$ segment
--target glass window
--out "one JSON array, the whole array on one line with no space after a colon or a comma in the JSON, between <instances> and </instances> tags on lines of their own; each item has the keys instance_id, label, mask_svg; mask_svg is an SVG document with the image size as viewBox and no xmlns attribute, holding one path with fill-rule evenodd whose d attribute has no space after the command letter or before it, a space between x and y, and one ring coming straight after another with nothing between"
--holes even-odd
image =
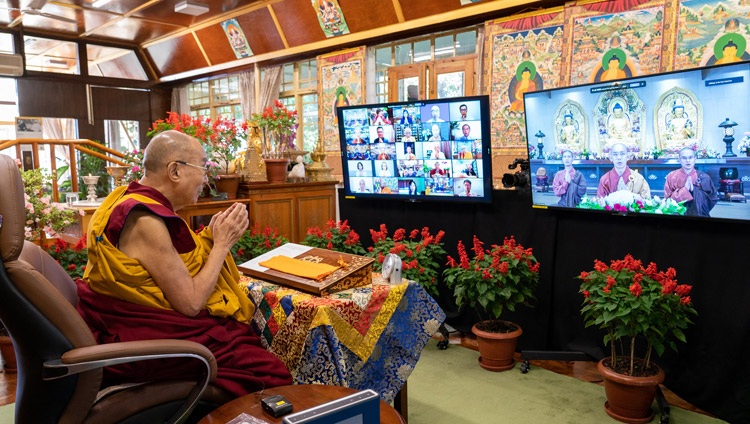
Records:
<instances>
[{"instance_id":1,"label":"glass window","mask_svg":"<svg viewBox=\"0 0 750 424\"><path fill-rule=\"evenodd\" d=\"M411 43L406 43L402 44L396 45L392 48L394 49L395 63L396 66L408 64L412 64L412 47Z\"/></svg>"},{"instance_id":2,"label":"glass window","mask_svg":"<svg viewBox=\"0 0 750 424\"><path fill-rule=\"evenodd\" d=\"M286 64L283 66L281 86L280 89L282 92L289 91L293 91L295 86L294 83L294 64L292 63L290 64ZM261 78L261 82L262 80L263 75L262 73Z\"/></svg>"},{"instance_id":3,"label":"glass window","mask_svg":"<svg viewBox=\"0 0 750 424\"><path fill-rule=\"evenodd\" d=\"M435 59L449 58L454 56L454 38L452 34L447 36L443 36L435 39Z\"/></svg>"},{"instance_id":4,"label":"glass window","mask_svg":"<svg viewBox=\"0 0 750 424\"><path fill-rule=\"evenodd\" d=\"M219 116L226 117L233 117L236 119L244 119L241 108L239 98L239 77L236 75L231 75L204 81L194 82L188 86L188 97L192 116L203 116L215 119Z\"/></svg>"},{"instance_id":5,"label":"glass window","mask_svg":"<svg viewBox=\"0 0 750 424\"><path fill-rule=\"evenodd\" d=\"M139 148L138 133L139 135L139 125L138 121L112 120L104 120L105 132L105 140L107 146L117 151L131 151Z\"/></svg>"},{"instance_id":6,"label":"glass window","mask_svg":"<svg viewBox=\"0 0 750 424\"><path fill-rule=\"evenodd\" d=\"M313 151L319 138L318 131L317 60L311 59L284 65L284 71L282 75L282 91L279 97L282 102L288 109L298 111L298 125L296 147L302 150Z\"/></svg>"},{"instance_id":7,"label":"glass window","mask_svg":"<svg viewBox=\"0 0 750 424\"><path fill-rule=\"evenodd\" d=\"M79 75L78 51L78 47L77 43L51 39L32 36L24 36L24 42L25 64L27 70L58 73Z\"/></svg>"},{"instance_id":8,"label":"glass window","mask_svg":"<svg viewBox=\"0 0 750 424\"><path fill-rule=\"evenodd\" d=\"M14 38L12 34L8 33L0 33L0 53L15 53L14 42Z\"/></svg>"},{"instance_id":9,"label":"glass window","mask_svg":"<svg viewBox=\"0 0 750 424\"><path fill-rule=\"evenodd\" d=\"M423 40L414 43L414 61L415 63L427 61L432 60L431 40Z\"/></svg>"},{"instance_id":10,"label":"glass window","mask_svg":"<svg viewBox=\"0 0 750 424\"><path fill-rule=\"evenodd\" d=\"M193 83L188 86L188 92L189 104L192 110L195 107L209 105L210 103L210 98L209 81L204 81L200 82Z\"/></svg>"},{"instance_id":11,"label":"glass window","mask_svg":"<svg viewBox=\"0 0 750 424\"><path fill-rule=\"evenodd\" d=\"M456 34L455 49L455 55L460 56L474 54L476 51L476 47L477 37L476 30L472 30Z\"/></svg>"},{"instance_id":12,"label":"glass window","mask_svg":"<svg viewBox=\"0 0 750 424\"><path fill-rule=\"evenodd\" d=\"M317 64L315 59L308 61L304 62L300 62L299 84L298 87L300 89L317 89Z\"/></svg>"},{"instance_id":13,"label":"glass window","mask_svg":"<svg viewBox=\"0 0 750 424\"><path fill-rule=\"evenodd\" d=\"M318 98L317 94L307 94L301 96L302 104L302 115L301 119L302 127L303 149L307 151L314 151L319 138L318 117Z\"/></svg>"},{"instance_id":14,"label":"glass window","mask_svg":"<svg viewBox=\"0 0 750 424\"><path fill-rule=\"evenodd\" d=\"M144 81L148 80L146 73L133 50L95 45L91 44L86 44L87 51L88 69L89 75L116 78L139 80Z\"/></svg>"}]
</instances>

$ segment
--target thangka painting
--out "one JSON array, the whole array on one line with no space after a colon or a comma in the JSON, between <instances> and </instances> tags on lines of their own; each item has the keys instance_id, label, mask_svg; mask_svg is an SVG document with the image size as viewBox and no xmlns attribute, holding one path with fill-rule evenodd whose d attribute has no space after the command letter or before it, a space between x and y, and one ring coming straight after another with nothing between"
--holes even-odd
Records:
<instances>
[{"instance_id":1,"label":"thangka painting","mask_svg":"<svg viewBox=\"0 0 750 424\"><path fill-rule=\"evenodd\" d=\"M678 30L674 69L681 69L708 66L750 60L750 55L747 51L747 41L750 37L750 2L746 0L687 0L680 3L677 26Z\"/></svg>"},{"instance_id":2,"label":"thangka painting","mask_svg":"<svg viewBox=\"0 0 750 424\"><path fill-rule=\"evenodd\" d=\"M247 41L243 31L240 25L236 19L234 18L221 22L222 29L223 28L237 59L252 56L253 53Z\"/></svg>"},{"instance_id":3,"label":"thangka painting","mask_svg":"<svg viewBox=\"0 0 750 424\"><path fill-rule=\"evenodd\" d=\"M609 81L660 72L664 17L664 5L661 5L611 13L600 8L596 10L597 16L578 16L573 19L572 47L570 85ZM619 2L608 2L608 6L617 7ZM624 2L618 6L624 7ZM597 4L585 7L593 7Z\"/></svg>"},{"instance_id":4,"label":"thangka painting","mask_svg":"<svg viewBox=\"0 0 750 424\"><path fill-rule=\"evenodd\" d=\"M320 26L327 38L329 38L350 33L348 26L337 0L312 0L312 4L317 14Z\"/></svg>"},{"instance_id":5,"label":"thangka painting","mask_svg":"<svg viewBox=\"0 0 750 424\"><path fill-rule=\"evenodd\" d=\"M321 80L319 98L319 112L322 117L323 126L320 131L321 137L325 144L325 151L340 150L338 142L339 136L337 118L337 107L363 104L364 94L364 78L365 48L361 47L317 57L318 69L318 74Z\"/></svg>"},{"instance_id":6,"label":"thangka painting","mask_svg":"<svg viewBox=\"0 0 750 424\"><path fill-rule=\"evenodd\" d=\"M543 15L536 12L507 20L498 20L487 23L487 49L491 54L491 65L488 85L490 93L492 132L492 143L494 148L515 148L527 146L526 137L523 93L558 87L560 83L559 71L561 64L563 40L563 8L547 10Z\"/></svg>"}]
</instances>

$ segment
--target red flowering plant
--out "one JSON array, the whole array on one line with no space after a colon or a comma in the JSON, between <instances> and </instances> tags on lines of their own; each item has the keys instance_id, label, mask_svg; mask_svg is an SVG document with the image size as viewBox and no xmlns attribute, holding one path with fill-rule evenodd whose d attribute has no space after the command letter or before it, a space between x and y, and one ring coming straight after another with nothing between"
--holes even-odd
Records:
<instances>
[{"instance_id":1,"label":"red flowering plant","mask_svg":"<svg viewBox=\"0 0 750 424\"><path fill-rule=\"evenodd\" d=\"M609 266L600 260L594 260L594 270L582 272L577 278L581 280L580 291L584 297L581 312L586 327L595 326L606 331L603 342L611 347L610 368L619 373L630 375L650 375L651 357L652 349L660 356L667 346L676 351L675 339L686 342L684 331L691 322L690 315L697 315L689 295L693 286L677 283L675 268L660 271L652 261L646 268L629 254L622 259L611 261ZM636 361L636 339L646 340L645 358Z\"/></svg>"},{"instance_id":2,"label":"red flowering plant","mask_svg":"<svg viewBox=\"0 0 750 424\"><path fill-rule=\"evenodd\" d=\"M370 232L374 245L369 247L366 256L371 257L377 260L374 264L374 270L379 273L382 269L382 264L387 254L392 253L398 255L402 261L402 276L407 279L415 281L422 285L429 294L436 299L439 293L437 284L440 268L446 254L442 241L445 233L441 230L433 236L427 226L420 230L414 229L407 235L406 230L402 228L397 229L390 238L386 225L381 224L378 232L370 228Z\"/></svg>"},{"instance_id":3,"label":"red flowering plant","mask_svg":"<svg viewBox=\"0 0 750 424\"><path fill-rule=\"evenodd\" d=\"M249 121L250 125L256 126L262 130L263 137L262 152L263 158L275 159L284 157L287 150L291 150L295 149L295 142L298 124L298 115L296 110L288 110L280 100L274 100L274 105L265 108L261 113L253 113Z\"/></svg>"},{"instance_id":4,"label":"red flowering plant","mask_svg":"<svg viewBox=\"0 0 750 424\"><path fill-rule=\"evenodd\" d=\"M73 279L82 278L87 265L88 257L86 245L86 234L74 244L69 243L59 238L55 239L55 243L46 250L63 268Z\"/></svg>"},{"instance_id":5,"label":"red flowering plant","mask_svg":"<svg viewBox=\"0 0 750 424\"><path fill-rule=\"evenodd\" d=\"M317 227L310 227L302 244L309 246L356 255L365 255L366 252L361 243L359 234L354 231L348 224L347 220L337 222L332 219L329 219L324 229Z\"/></svg>"},{"instance_id":6,"label":"red flowering plant","mask_svg":"<svg viewBox=\"0 0 750 424\"><path fill-rule=\"evenodd\" d=\"M231 253L236 263L240 264L263 254L289 242L287 238L279 234L278 229L267 227L262 230L257 226L247 230L244 233L231 249Z\"/></svg>"},{"instance_id":7,"label":"red flowering plant","mask_svg":"<svg viewBox=\"0 0 750 424\"><path fill-rule=\"evenodd\" d=\"M505 310L514 311L517 305L522 304L533 307L532 301L536 300L535 293L539 280L539 269L540 265L534 256L532 248L525 248L512 237L505 238L502 245L492 245L490 249L486 249L483 242L474 235L471 258L462 240L457 243L458 261L448 255L447 267L443 272L446 285L453 289L457 307L468 306L476 309L481 317L483 312L489 314L492 319L497 320Z\"/></svg>"},{"instance_id":8,"label":"red flowering plant","mask_svg":"<svg viewBox=\"0 0 750 424\"><path fill-rule=\"evenodd\" d=\"M180 115L174 112L168 112L166 119L154 121L147 135L152 136L167 130L176 130L195 137L203 144L211 163L206 164L211 168L213 176L219 173L227 174L232 172L231 166L236 158L240 149L247 137L248 126L246 122L238 123L233 119L224 118L220 116L215 120L203 116L193 117L186 114Z\"/></svg>"}]
</instances>

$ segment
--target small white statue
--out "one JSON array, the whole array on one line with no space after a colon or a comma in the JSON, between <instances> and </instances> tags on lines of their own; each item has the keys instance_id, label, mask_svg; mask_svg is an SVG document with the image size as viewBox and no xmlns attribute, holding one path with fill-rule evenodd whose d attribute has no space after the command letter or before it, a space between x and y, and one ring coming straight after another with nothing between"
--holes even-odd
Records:
<instances>
[{"instance_id":1,"label":"small white statue","mask_svg":"<svg viewBox=\"0 0 750 424\"><path fill-rule=\"evenodd\" d=\"M292 168L288 175L289 178L294 178L305 179L305 169L303 160L303 156L297 156L295 159L296 164Z\"/></svg>"}]
</instances>

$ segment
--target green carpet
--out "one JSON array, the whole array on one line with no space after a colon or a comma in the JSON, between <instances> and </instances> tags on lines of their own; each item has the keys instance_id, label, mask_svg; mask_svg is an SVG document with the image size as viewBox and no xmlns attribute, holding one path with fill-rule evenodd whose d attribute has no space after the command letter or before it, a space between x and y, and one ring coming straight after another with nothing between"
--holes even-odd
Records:
<instances>
[{"instance_id":1,"label":"green carpet","mask_svg":"<svg viewBox=\"0 0 750 424\"><path fill-rule=\"evenodd\" d=\"M10 424L14 422L14 416L15 404L0 406L0 423L5 424Z\"/></svg>"},{"instance_id":2,"label":"green carpet","mask_svg":"<svg viewBox=\"0 0 750 424\"><path fill-rule=\"evenodd\" d=\"M408 424L475 423L479 424L514 423L596 424L617 422L609 417L604 410L605 395L603 386L582 381L533 366L527 374L521 374L518 362L513 370L498 373L483 370L477 362L478 352L452 344L447 350L438 350L435 342L431 341L425 349L417 365L408 380ZM671 406L669 422L677 424L715 424L723 421ZM651 423L658 423L658 408L654 403L654 410L657 414Z\"/></svg>"},{"instance_id":3,"label":"green carpet","mask_svg":"<svg viewBox=\"0 0 750 424\"><path fill-rule=\"evenodd\" d=\"M420 360L408 380L408 400L409 424L494 424L505 423L522 424L526 423L543 424L587 424L618 423L606 414L603 407L605 396L603 387L558 374L533 366L529 373L523 374L519 372L520 363L513 370L497 373L484 370L477 364L478 352L452 344L447 350L438 350L435 341L430 341L422 353ZM674 424L717 424L723 421L671 406L670 422ZM0 424L13 424L14 405L0 406ZM658 423L658 409L654 406L657 415L651 423Z\"/></svg>"}]
</instances>

